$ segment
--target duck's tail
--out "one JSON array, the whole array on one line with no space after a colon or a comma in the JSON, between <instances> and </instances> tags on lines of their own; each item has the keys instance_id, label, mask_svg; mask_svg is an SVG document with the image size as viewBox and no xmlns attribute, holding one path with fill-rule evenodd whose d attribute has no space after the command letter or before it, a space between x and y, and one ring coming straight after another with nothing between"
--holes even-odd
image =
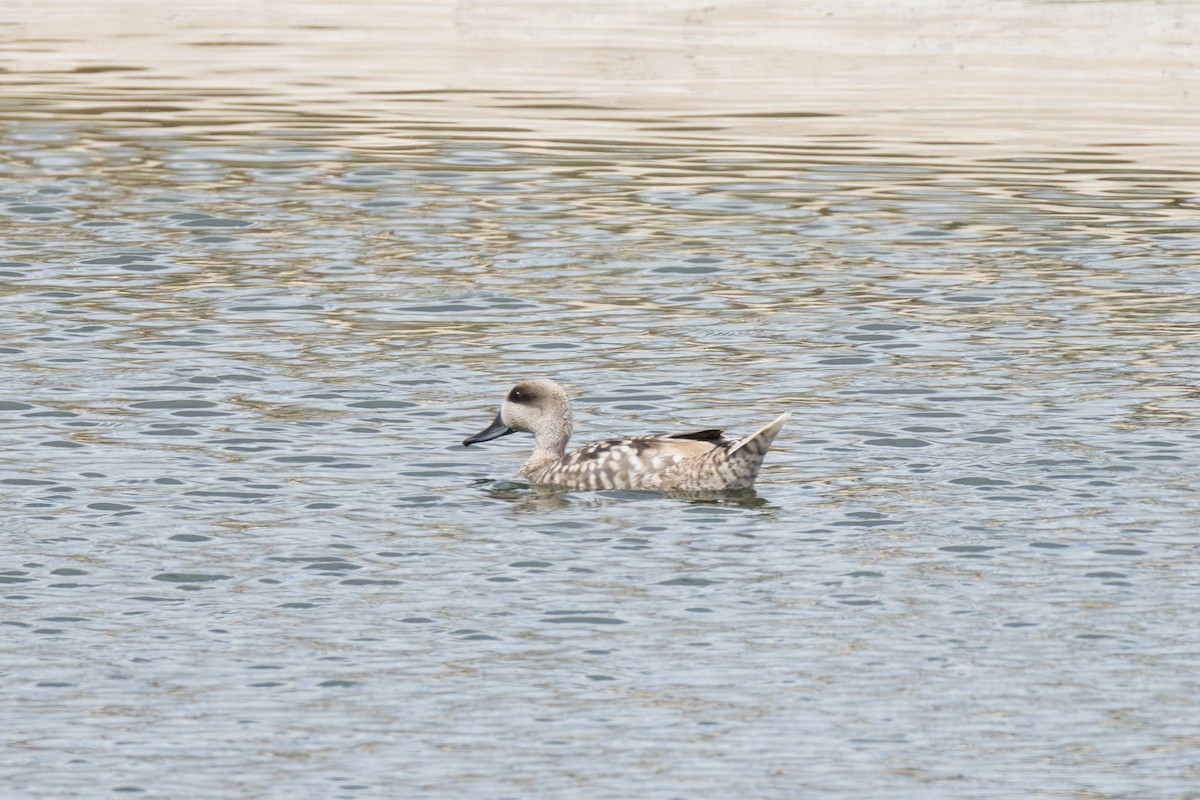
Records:
<instances>
[{"instance_id":1,"label":"duck's tail","mask_svg":"<svg viewBox=\"0 0 1200 800\"><path fill-rule=\"evenodd\" d=\"M730 465L734 466L738 476L733 488L750 486L755 480L765 455L791 413L784 413L754 433L736 441L725 451L725 458Z\"/></svg>"}]
</instances>

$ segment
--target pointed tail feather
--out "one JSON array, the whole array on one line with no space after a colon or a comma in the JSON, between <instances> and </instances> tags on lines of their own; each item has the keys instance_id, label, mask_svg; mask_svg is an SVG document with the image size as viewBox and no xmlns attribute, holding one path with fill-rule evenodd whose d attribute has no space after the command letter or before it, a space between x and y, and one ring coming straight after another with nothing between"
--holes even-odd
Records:
<instances>
[{"instance_id":1,"label":"pointed tail feather","mask_svg":"<svg viewBox=\"0 0 1200 800\"><path fill-rule=\"evenodd\" d=\"M722 462L716 469L722 475L724 488L733 489L748 488L753 485L768 450L789 416L786 412L751 435L737 441L724 451Z\"/></svg>"},{"instance_id":2,"label":"pointed tail feather","mask_svg":"<svg viewBox=\"0 0 1200 800\"><path fill-rule=\"evenodd\" d=\"M674 469L665 471L660 482L655 488L671 491L719 491L745 489L753 485L766 453L790 414L785 413L749 436L730 443L723 443L701 456L680 462Z\"/></svg>"},{"instance_id":3,"label":"pointed tail feather","mask_svg":"<svg viewBox=\"0 0 1200 800\"><path fill-rule=\"evenodd\" d=\"M731 456L744 448L748 448L749 452L760 456L765 454L789 417L791 412L786 412L754 433L735 442L727 451L727 455Z\"/></svg>"}]
</instances>

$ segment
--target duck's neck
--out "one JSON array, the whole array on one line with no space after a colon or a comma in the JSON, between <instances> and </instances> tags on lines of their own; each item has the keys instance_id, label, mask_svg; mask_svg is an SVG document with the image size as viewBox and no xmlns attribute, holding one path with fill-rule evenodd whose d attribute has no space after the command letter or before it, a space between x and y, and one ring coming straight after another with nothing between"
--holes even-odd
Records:
<instances>
[{"instance_id":1,"label":"duck's neck","mask_svg":"<svg viewBox=\"0 0 1200 800\"><path fill-rule=\"evenodd\" d=\"M570 419L565 419L552 426L539 431L535 435L535 449L523 466L522 472L529 473L561 458L565 455L567 443L572 433L573 427Z\"/></svg>"}]
</instances>

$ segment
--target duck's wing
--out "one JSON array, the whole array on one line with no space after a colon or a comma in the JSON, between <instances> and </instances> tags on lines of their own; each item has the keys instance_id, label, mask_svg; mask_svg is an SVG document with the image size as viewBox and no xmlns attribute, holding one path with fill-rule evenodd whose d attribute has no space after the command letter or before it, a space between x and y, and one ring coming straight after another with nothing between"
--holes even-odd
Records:
<instances>
[{"instance_id":1,"label":"duck's wing","mask_svg":"<svg viewBox=\"0 0 1200 800\"><path fill-rule=\"evenodd\" d=\"M661 472L711 452L720 445L709 439L708 431L703 439L654 436L605 441L587 445L550 463L532 470L518 473L534 482L585 490L652 488Z\"/></svg>"},{"instance_id":2,"label":"duck's wing","mask_svg":"<svg viewBox=\"0 0 1200 800\"><path fill-rule=\"evenodd\" d=\"M716 447L726 443L717 429L690 433L657 435L605 441L588 445L565 456L559 463L565 466L572 466L594 461L604 465L611 464L613 469L630 468L645 470L649 472L656 471L683 460L706 454Z\"/></svg>"}]
</instances>

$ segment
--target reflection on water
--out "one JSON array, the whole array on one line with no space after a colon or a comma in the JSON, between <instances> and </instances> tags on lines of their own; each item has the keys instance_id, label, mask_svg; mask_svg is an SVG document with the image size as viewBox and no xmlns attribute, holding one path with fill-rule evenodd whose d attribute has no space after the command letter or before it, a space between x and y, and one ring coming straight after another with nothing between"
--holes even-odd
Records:
<instances>
[{"instance_id":1,"label":"reflection on water","mask_svg":"<svg viewBox=\"0 0 1200 800\"><path fill-rule=\"evenodd\" d=\"M1195 784L1188 621L1197 601L1197 250L1200 246L1200 119L1187 94L1196 77L1195 10L1185 3L975 3L893 17L872 3L711 7L672 0L656 9L540 4L537 22L486 3L407 9L383 20L374 4L297 4L285 20L266 7L202 16L131 1L111 6L40 5L6 42L0 141L0 364L6 649L7 781L28 796L81 797L100 791L165 796L342 796L454 796L861 797L864 788L934 797L1178 795ZM755 495L715 498L546 492L511 479L530 442L514 436L477 451L457 445L516 377L554 376L573 388L580 441L691 425L745 432L773 413L796 411L767 460Z\"/></svg>"}]
</instances>

